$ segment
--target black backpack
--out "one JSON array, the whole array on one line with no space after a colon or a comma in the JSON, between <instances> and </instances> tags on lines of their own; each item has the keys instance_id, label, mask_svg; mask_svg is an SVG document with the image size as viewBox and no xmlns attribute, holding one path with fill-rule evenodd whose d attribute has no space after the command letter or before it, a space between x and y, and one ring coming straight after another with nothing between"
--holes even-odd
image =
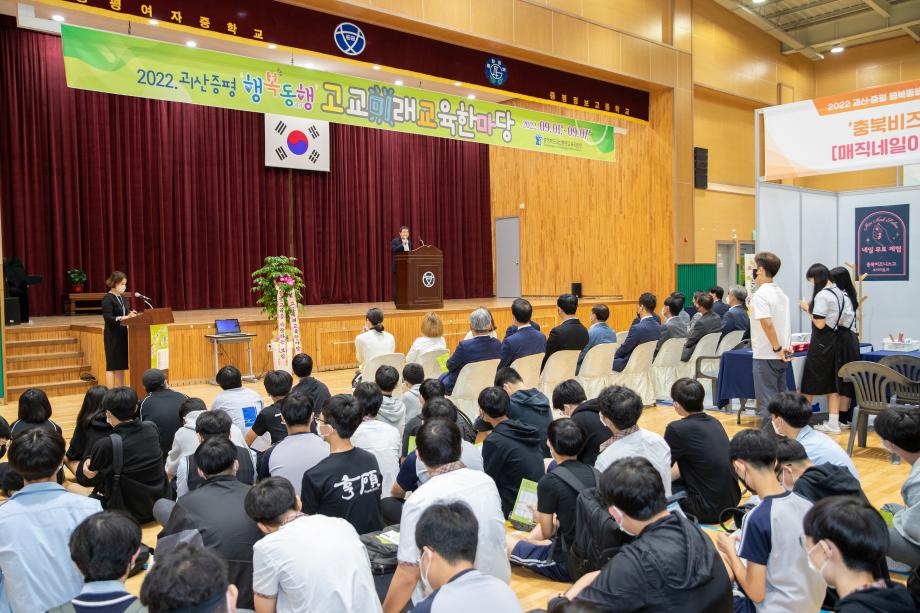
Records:
<instances>
[{"instance_id":1,"label":"black backpack","mask_svg":"<svg viewBox=\"0 0 920 613\"><path fill-rule=\"evenodd\" d=\"M577 493L574 543L567 543L563 538L563 546L568 558L568 571L571 578L576 581L585 574L599 570L627 544L634 539L621 530L598 495L596 486L601 474L593 468L595 487L583 483L567 467L557 466L552 472Z\"/></svg>"},{"instance_id":2,"label":"black backpack","mask_svg":"<svg viewBox=\"0 0 920 613\"><path fill-rule=\"evenodd\" d=\"M372 572L375 575L382 575L394 573L398 564L397 557L398 545L385 542L378 538L382 534L389 531L394 531L399 532L399 524L386 527L382 530L360 535L360 539L366 548Z\"/></svg>"}]
</instances>

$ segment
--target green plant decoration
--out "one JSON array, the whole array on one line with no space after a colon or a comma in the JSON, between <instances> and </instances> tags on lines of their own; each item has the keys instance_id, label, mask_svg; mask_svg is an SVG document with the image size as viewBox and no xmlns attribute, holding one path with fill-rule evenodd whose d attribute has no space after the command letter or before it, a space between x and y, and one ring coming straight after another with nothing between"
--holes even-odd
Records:
<instances>
[{"instance_id":1,"label":"green plant decoration","mask_svg":"<svg viewBox=\"0 0 920 613\"><path fill-rule=\"evenodd\" d=\"M270 319L276 319L278 314L277 293L276 283L284 288L284 300L285 316L289 318L298 314L291 312L291 308L287 303L287 297L293 292L298 305L303 297L301 291L305 286L303 280L303 272L294 264L296 258L285 256L269 256L264 259L263 266L251 274L254 284L250 291L260 294L256 304L261 306Z\"/></svg>"},{"instance_id":2,"label":"green plant decoration","mask_svg":"<svg viewBox=\"0 0 920 613\"><path fill-rule=\"evenodd\" d=\"M77 286L84 285L87 280L87 274L83 270L76 268L66 270L66 274L72 286Z\"/></svg>"}]
</instances>

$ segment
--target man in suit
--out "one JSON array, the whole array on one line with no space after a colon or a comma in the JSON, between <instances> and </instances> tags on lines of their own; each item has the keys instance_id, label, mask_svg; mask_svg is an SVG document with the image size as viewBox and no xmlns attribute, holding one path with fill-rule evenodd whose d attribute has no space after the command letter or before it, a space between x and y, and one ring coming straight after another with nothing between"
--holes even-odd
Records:
<instances>
[{"instance_id":1,"label":"man in suit","mask_svg":"<svg viewBox=\"0 0 920 613\"><path fill-rule=\"evenodd\" d=\"M550 356L557 351L566 350L582 350L588 342L589 336L588 331L578 319L576 315L578 299L573 293L561 294L557 300L557 313L563 320L559 325L552 329L547 339L545 354L541 367L541 371Z\"/></svg>"},{"instance_id":2,"label":"man in suit","mask_svg":"<svg viewBox=\"0 0 920 613\"><path fill-rule=\"evenodd\" d=\"M701 293L695 299L698 312L700 316L689 330L687 339L682 352L681 360L685 362L689 361L697 344L705 335L721 331L722 322L718 315L712 311L713 301L712 295L707 293Z\"/></svg>"},{"instance_id":3,"label":"man in suit","mask_svg":"<svg viewBox=\"0 0 920 613\"><path fill-rule=\"evenodd\" d=\"M682 292L676 291L669 296L674 300L676 307L679 311L678 317L682 320L689 331L689 325L691 320L690 316L684 308L686 299L685 295Z\"/></svg>"},{"instance_id":4,"label":"man in suit","mask_svg":"<svg viewBox=\"0 0 920 613\"><path fill-rule=\"evenodd\" d=\"M653 341L657 342L660 337L660 327L653 316L657 304L657 300L654 294L647 292L639 296L637 312L638 322L634 322L630 328L624 341L616 351L613 363L613 370L617 372L623 371L634 349L641 344Z\"/></svg>"},{"instance_id":5,"label":"man in suit","mask_svg":"<svg viewBox=\"0 0 920 613\"><path fill-rule=\"evenodd\" d=\"M747 290L743 287L738 285L734 285L729 288L729 297L728 299L729 309L722 318L721 335L720 339L730 332L737 330L743 330L744 334L742 338L746 339L750 338L750 321L745 305L747 297Z\"/></svg>"},{"instance_id":6,"label":"man in suit","mask_svg":"<svg viewBox=\"0 0 920 613\"><path fill-rule=\"evenodd\" d=\"M592 307L590 318L590 326L588 332L589 336L587 345L583 348L579 356L576 369L576 375L580 370L580 368L585 356L591 348L597 345L604 344L616 343L617 339L616 332L606 323L609 317L609 309L606 305L600 304Z\"/></svg>"},{"instance_id":7,"label":"man in suit","mask_svg":"<svg viewBox=\"0 0 920 613\"><path fill-rule=\"evenodd\" d=\"M723 288L719 286L712 286L709 291L709 292L713 299L713 303L712 312L722 318L728 310L729 306L723 302L724 292Z\"/></svg>"},{"instance_id":8,"label":"man in suit","mask_svg":"<svg viewBox=\"0 0 920 613\"><path fill-rule=\"evenodd\" d=\"M413 247L413 243L409 238L410 233L408 226L401 226L399 232L399 236L391 240L392 266L392 276L393 280L392 289L393 300L396 301L396 279L397 275L396 270L396 256L398 253L411 251Z\"/></svg>"},{"instance_id":9,"label":"man in suit","mask_svg":"<svg viewBox=\"0 0 920 613\"><path fill-rule=\"evenodd\" d=\"M680 317L683 301L677 299L672 295L666 299L661 313L664 320L660 327L660 337L655 352L656 357L666 340L673 338L686 338L688 335L688 329L686 321Z\"/></svg>"},{"instance_id":10,"label":"man in suit","mask_svg":"<svg viewBox=\"0 0 920 613\"><path fill-rule=\"evenodd\" d=\"M472 338L460 342L456 350L446 362L447 371L438 378L444 383L446 395L451 395L459 374L465 364L500 358L501 342L490 336L492 329L492 317L487 309L480 307L472 312L469 317L469 321Z\"/></svg>"},{"instance_id":11,"label":"man in suit","mask_svg":"<svg viewBox=\"0 0 920 613\"><path fill-rule=\"evenodd\" d=\"M517 298L512 304L511 310L513 318L513 323L509 328L501 345L500 363L499 368L508 367L519 358L541 353L546 350L546 336L536 327L531 323L532 311L532 304L524 298Z\"/></svg>"}]
</instances>

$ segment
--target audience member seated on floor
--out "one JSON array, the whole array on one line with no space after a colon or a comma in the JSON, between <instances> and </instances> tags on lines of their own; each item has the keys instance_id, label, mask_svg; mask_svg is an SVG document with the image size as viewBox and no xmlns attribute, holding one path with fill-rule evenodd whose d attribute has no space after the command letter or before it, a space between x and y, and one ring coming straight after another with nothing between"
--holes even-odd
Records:
<instances>
[{"instance_id":1,"label":"audience member seated on floor","mask_svg":"<svg viewBox=\"0 0 920 613\"><path fill-rule=\"evenodd\" d=\"M882 440L882 445L890 452L896 454L911 467L910 471L901 490L904 505L896 504L887 504L882 508L893 513L893 526L889 531L890 545L888 556L894 560L916 569L920 563L920 413L894 410L890 410L876 417L874 425L876 433Z\"/></svg>"},{"instance_id":2,"label":"audience member seated on floor","mask_svg":"<svg viewBox=\"0 0 920 613\"><path fill-rule=\"evenodd\" d=\"M577 456L585 442L585 433L579 425L568 417L551 422L548 431L549 447L557 466L541 478L537 487L536 526L525 539L510 536L506 539L511 564L528 567L536 573L556 581L573 582L568 570L568 554L566 543L574 543L576 530L576 500L582 490L596 487L599 474L593 468L578 461Z\"/></svg>"},{"instance_id":3,"label":"audience member seated on floor","mask_svg":"<svg viewBox=\"0 0 920 613\"><path fill-rule=\"evenodd\" d=\"M140 552L141 538L141 528L133 519L122 513L114 512L100 512L88 517L75 528L69 539L70 558L83 577L84 584L80 593L69 602L50 609L49 613L89 613L93 612L116 613L139 611L141 606L137 598L128 592L124 584Z\"/></svg>"},{"instance_id":4,"label":"audience member seated on floor","mask_svg":"<svg viewBox=\"0 0 920 613\"><path fill-rule=\"evenodd\" d=\"M220 438L230 440L230 432L233 425L227 413L210 411L199 416L195 424L199 445L210 438ZM188 493L197 489L204 484L204 477L200 475L197 456L193 453L180 460L175 480L177 497L181 498ZM255 482L257 463L256 454L247 447L234 444L237 455L238 465L236 475L237 480L247 485L251 485Z\"/></svg>"},{"instance_id":5,"label":"audience member seated on floor","mask_svg":"<svg viewBox=\"0 0 920 613\"><path fill-rule=\"evenodd\" d=\"M382 402L377 414L377 419L394 427L398 430L401 436L405 427L406 417L406 410L401 398L392 396L400 379L400 372L395 368L388 365L383 365L378 368L374 379L382 394Z\"/></svg>"},{"instance_id":6,"label":"audience member seated on floor","mask_svg":"<svg viewBox=\"0 0 920 613\"><path fill-rule=\"evenodd\" d=\"M147 573L141 587L140 600L149 613L169 613L179 611L191 613L232 613L237 597L237 588L229 581L226 563L215 553L207 548L184 543L168 554L157 557L156 562Z\"/></svg>"},{"instance_id":7,"label":"audience member seated on floor","mask_svg":"<svg viewBox=\"0 0 920 613\"><path fill-rule=\"evenodd\" d=\"M379 469L382 475L382 492L389 492L395 482L399 468L400 448L400 437L399 430L388 423L377 418L380 407L383 401L383 395L376 383L365 382L357 384L352 394L362 408L363 420L352 436L351 442L354 446L372 453L377 460Z\"/></svg>"},{"instance_id":8,"label":"audience member seated on floor","mask_svg":"<svg viewBox=\"0 0 920 613\"><path fill-rule=\"evenodd\" d=\"M112 429L106 418L105 411L102 407L102 400L108 388L102 385L94 385L87 390L77 416L74 430L70 440L66 455L66 464L71 473L76 474L78 464L87 457L90 450L98 439L106 437L111 433Z\"/></svg>"},{"instance_id":9,"label":"audience member seated on floor","mask_svg":"<svg viewBox=\"0 0 920 613\"><path fill-rule=\"evenodd\" d=\"M600 403L598 398L587 400L583 387L574 379L569 379L557 385L553 392L552 400L553 408L563 412L567 416L580 425L586 434L586 442L577 460L593 467L600 453L600 446L611 438L612 433L600 419Z\"/></svg>"},{"instance_id":10,"label":"audience member seated on floor","mask_svg":"<svg viewBox=\"0 0 920 613\"><path fill-rule=\"evenodd\" d=\"M383 310L375 307L367 310L365 324L363 330L355 339L356 359L359 365L358 372L363 376L363 369L367 361L380 355L395 353L395 339L391 333L385 331ZM370 377L363 377L364 381L372 377L372 372Z\"/></svg>"},{"instance_id":11,"label":"audience member seated on floor","mask_svg":"<svg viewBox=\"0 0 920 613\"><path fill-rule=\"evenodd\" d=\"M6 454L11 437L11 433L9 423L0 415L0 459L4 458ZM8 462L2 462L0 465L0 495L8 497L12 494L6 493L10 490L4 484L7 475L16 475L10 470ZM17 475L15 478L18 480L21 479ZM14 489L20 489L21 485L19 487Z\"/></svg>"},{"instance_id":12,"label":"audience member seated on floor","mask_svg":"<svg viewBox=\"0 0 920 613\"><path fill-rule=\"evenodd\" d=\"M721 320L730 307L723 301L724 293L724 289L720 286L711 286L709 290L709 294L713 301L713 305L711 311L720 317Z\"/></svg>"},{"instance_id":13,"label":"audience member seated on floor","mask_svg":"<svg viewBox=\"0 0 920 613\"><path fill-rule=\"evenodd\" d=\"M696 300L697 311L700 317L688 332L688 336L682 351L681 360L687 362L690 360L695 349L700 340L705 336L712 333L718 333L721 331L722 323L721 317L712 310L713 302L712 296L707 293L701 293Z\"/></svg>"},{"instance_id":14,"label":"audience member seated on floor","mask_svg":"<svg viewBox=\"0 0 920 613\"><path fill-rule=\"evenodd\" d=\"M258 393L242 386L242 374L235 366L227 365L220 369L216 375L216 381L223 391L217 395L211 405L211 410L225 411L242 433L247 431L244 414L249 413L254 417L263 409L263 402Z\"/></svg>"},{"instance_id":15,"label":"audience member seated on floor","mask_svg":"<svg viewBox=\"0 0 920 613\"><path fill-rule=\"evenodd\" d=\"M83 580L69 559L68 544L72 532L84 519L102 510L98 500L70 493L56 482L56 475L64 460L66 443L59 433L42 428L34 428L12 439L8 456L10 466L24 481L24 487L0 506L0 575L3 584L0 590L0 610L27 613L38 613L70 600L81 591Z\"/></svg>"},{"instance_id":16,"label":"audience member seated on floor","mask_svg":"<svg viewBox=\"0 0 920 613\"><path fill-rule=\"evenodd\" d=\"M251 447L257 438L269 433L271 446L283 440L287 435L287 430L281 415L281 409L284 400L291 392L293 385L293 378L290 373L283 370L272 370L265 373L263 381L264 388L273 402L262 409L256 417L254 422L245 435L245 443ZM313 399L305 388L299 392Z\"/></svg>"},{"instance_id":17,"label":"audience member seated on floor","mask_svg":"<svg viewBox=\"0 0 920 613\"><path fill-rule=\"evenodd\" d=\"M285 400L282 406L282 415L289 434L285 439L269 448L263 455L259 464L258 479L262 480L269 476L282 477L291 482L295 492L299 496L304 473L329 455L329 445L310 430L313 420L313 408L311 398L304 393L292 392Z\"/></svg>"},{"instance_id":18,"label":"audience member seated on floor","mask_svg":"<svg viewBox=\"0 0 920 613\"><path fill-rule=\"evenodd\" d=\"M671 496L671 451L663 437L651 431L639 428L638 422L643 410L642 399L632 390L622 386L611 386L604 389L599 396L600 410L600 420L612 432L612 436L601 446L601 451L594 466L599 472L603 472L618 459L631 456L644 457L658 470L667 496Z\"/></svg>"},{"instance_id":19,"label":"audience member seated on floor","mask_svg":"<svg viewBox=\"0 0 920 613\"><path fill-rule=\"evenodd\" d=\"M196 429L197 418L208 411L207 406L201 398L189 398L181 404L179 411L179 417L183 424L176 432L171 450L166 458L166 471L169 478L173 479L177 474L180 461L184 458L194 453L200 443ZM230 439L238 446L246 446L242 431L231 421Z\"/></svg>"},{"instance_id":20,"label":"audience member seated on floor","mask_svg":"<svg viewBox=\"0 0 920 613\"><path fill-rule=\"evenodd\" d=\"M597 304L592 307L589 321L588 336L588 342L581 351L577 362L576 371L576 376L579 372L583 361L589 350L595 346L603 344L612 344L617 342L616 332L607 323L610 314L609 307L603 304Z\"/></svg>"},{"instance_id":21,"label":"audience member seated on floor","mask_svg":"<svg viewBox=\"0 0 920 613\"><path fill-rule=\"evenodd\" d=\"M760 498L760 504L745 515L741 531L731 534L723 532L716 533L716 542L729 571L746 596L735 596L735 610L747 612L753 607L760 613L795 611L818 611L825 597L826 585L819 573L811 569L806 552L800 544L803 537L802 521L813 503L792 491L786 491L778 481L775 473L777 450L776 440L772 432L748 429L736 433L730 443L730 458L735 472L744 486Z\"/></svg>"},{"instance_id":22,"label":"audience member seated on floor","mask_svg":"<svg viewBox=\"0 0 920 613\"><path fill-rule=\"evenodd\" d=\"M422 402L420 394L420 387L425 378L424 370L420 363L407 363L404 367L402 373L404 392L401 397L402 402L405 407L405 419L406 425L413 418L419 416L421 412Z\"/></svg>"},{"instance_id":23,"label":"audience member seated on floor","mask_svg":"<svg viewBox=\"0 0 920 613\"><path fill-rule=\"evenodd\" d=\"M384 526L380 511L380 504L382 493L382 478L377 461L372 453L353 446L350 439L364 419L361 404L350 395L338 394L330 399L315 418L317 434L330 445L330 455L305 472L302 479L301 498L303 512L309 515L317 514L345 519L361 534L381 530Z\"/></svg>"},{"instance_id":24,"label":"audience member seated on floor","mask_svg":"<svg viewBox=\"0 0 920 613\"><path fill-rule=\"evenodd\" d=\"M805 546L810 566L818 569L827 584L834 587L839 597L835 610L841 613L906 613L920 610L920 601L904 586L876 576L875 571L884 562L888 544L888 529L880 514L865 501L847 497L826 498L814 505L804 517Z\"/></svg>"},{"instance_id":25,"label":"audience member seated on floor","mask_svg":"<svg viewBox=\"0 0 920 613\"><path fill-rule=\"evenodd\" d=\"M227 563L230 582L238 588L237 607L253 609L252 572L253 544L263 536L257 526L245 513L244 503L251 486L239 481L238 474L241 463L238 457L238 448L226 436L214 436L204 440L193 456L203 484L170 506L166 500L157 503L157 520L166 525L158 537L158 548L162 549L169 538L182 539L191 533L198 532L204 545L220 555ZM163 522L161 515L166 515L169 521Z\"/></svg>"},{"instance_id":26,"label":"audience member seated on floor","mask_svg":"<svg viewBox=\"0 0 920 613\"><path fill-rule=\"evenodd\" d=\"M670 422L666 427L664 438L670 449L672 462L671 475L675 489L684 489L687 497L679 502L683 510L697 518L701 523L714 524L719 522L720 514L724 509L737 506L741 495L737 480L729 463L725 461L729 454L729 439L720 421L705 413L703 404L705 392L701 384L694 379L680 378L672 385L670 393L674 410L682 419Z\"/></svg>"},{"instance_id":27,"label":"audience member seated on floor","mask_svg":"<svg viewBox=\"0 0 920 613\"><path fill-rule=\"evenodd\" d=\"M808 424L813 414L809 403L805 397L795 391L787 391L774 396L768 406L772 419L772 427L778 435L796 440L802 444L812 462L819 465L829 463L846 468L858 480L859 475L852 460L840 445L826 434L815 430Z\"/></svg>"},{"instance_id":28,"label":"audience member seated on floor","mask_svg":"<svg viewBox=\"0 0 920 613\"><path fill-rule=\"evenodd\" d=\"M512 322L507 331L501 345L499 368L511 366L516 359L545 352L547 339L545 335L540 331L538 326L534 326L531 321L532 313L532 305L527 299L518 298L513 301L511 308Z\"/></svg>"},{"instance_id":29,"label":"audience member seated on floor","mask_svg":"<svg viewBox=\"0 0 920 613\"><path fill-rule=\"evenodd\" d=\"M431 589L421 578L429 579L420 573L420 553L415 541L415 530L421 516L426 509L436 504L459 500L469 505L478 522L478 540L475 568L506 583L510 580L511 574L505 547L505 525L499 495L494 483L486 474L465 467L461 461L461 435L455 423L445 419L430 419L418 431L418 459L428 467L430 479L420 486L406 502L403 508L398 549L398 566L390 585L383 608L386 613L396 613L402 610L411 598L415 604L430 595Z\"/></svg>"},{"instance_id":30,"label":"audience member seated on floor","mask_svg":"<svg viewBox=\"0 0 920 613\"><path fill-rule=\"evenodd\" d=\"M654 294L646 292L641 295L638 300L637 315L638 321L633 323L629 329L626 337L615 352L612 370L620 373L625 368L632 353L639 345L648 342L657 342L660 337L660 326L655 317L655 311L657 300Z\"/></svg>"},{"instance_id":31,"label":"audience member seated on floor","mask_svg":"<svg viewBox=\"0 0 920 613\"><path fill-rule=\"evenodd\" d=\"M137 414L138 399L134 390L129 387L118 387L108 391L104 397L102 405L113 428L112 434L97 441L91 450L88 458L78 466L77 479L83 485L92 485L94 489L93 495L99 498L106 510L121 510L129 513L140 523L145 523L153 520L153 504L167 494L168 486L157 429L154 424L140 421ZM120 473L116 476L115 469L118 464L122 465Z\"/></svg>"},{"instance_id":32,"label":"audience member seated on floor","mask_svg":"<svg viewBox=\"0 0 920 613\"><path fill-rule=\"evenodd\" d=\"M732 609L731 585L723 564L710 538L689 520L680 514L668 512L664 488L657 470L644 458L632 457L617 460L601 477L598 492L609 512L623 530L637 537L628 544L599 571L586 574L550 604L553 608L558 600L588 601L603 611L678 611L689 613L730 613Z\"/></svg>"},{"instance_id":33,"label":"audience member seated on floor","mask_svg":"<svg viewBox=\"0 0 920 613\"><path fill-rule=\"evenodd\" d=\"M11 424L11 432L13 437L25 431L37 428L41 428L62 434L61 427L51 419L52 409L49 399L43 390L36 388L29 388L20 395L18 401L18 419Z\"/></svg>"},{"instance_id":34,"label":"audience member seated on floor","mask_svg":"<svg viewBox=\"0 0 920 613\"><path fill-rule=\"evenodd\" d=\"M510 403L508 414L509 418L531 425L536 428L541 441L541 450L545 457L549 457L549 451L546 445L546 431L554 417L546 396L536 388L526 388L520 374L511 367L498 369L494 381L494 385L503 389L509 395Z\"/></svg>"},{"instance_id":35,"label":"audience member seated on floor","mask_svg":"<svg viewBox=\"0 0 920 613\"><path fill-rule=\"evenodd\" d=\"M299 353L292 358L291 367L294 374L298 377L298 381L293 389L306 394L313 400L313 406L318 411L331 396L329 389L325 384L312 376L314 365L312 357L305 353Z\"/></svg>"},{"instance_id":36,"label":"audience member seated on floor","mask_svg":"<svg viewBox=\"0 0 920 613\"><path fill-rule=\"evenodd\" d=\"M746 340L750 338L750 321L746 305L748 295L747 291L743 286L737 285L733 285L729 288L728 309L722 316L722 323L720 340L726 335L733 331L740 330L744 332L742 339Z\"/></svg>"},{"instance_id":37,"label":"audience member seated on floor","mask_svg":"<svg viewBox=\"0 0 920 613\"><path fill-rule=\"evenodd\" d=\"M265 535L254 547L253 570L256 611L276 611L280 613L299 611L339 611L376 613L381 610L366 550L354 528L342 518L302 514L300 501L287 479L270 478L256 484L246 497L245 510Z\"/></svg>"},{"instance_id":38,"label":"audience member seated on floor","mask_svg":"<svg viewBox=\"0 0 920 613\"><path fill-rule=\"evenodd\" d=\"M439 379L444 383L446 395L451 394L460 372L465 365L472 363L500 358L501 342L492 336L493 324L491 315L487 309L480 307L472 312L469 317L469 326L473 338L459 342L456 350L448 359L446 363L447 372L440 375Z\"/></svg>"},{"instance_id":39,"label":"audience member seated on floor","mask_svg":"<svg viewBox=\"0 0 920 613\"><path fill-rule=\"evenodd\" d=\"M587 329L580 321L577 316L578 298L573 293L561 294L557 299L557 316L562 322L552 329L547 337L545 354L541 366L541 372L551 355L557 351L570 350L582 351L589 341L589 334Z\"/></svg>"},{"instance_id":40,"label":"audience member seated on floor","mask_svg":"<svg viewBox=\"0 0 920 613\"><path fill-rule=\"evenodd\" d=\"M659 327L660 333L655 352L655 357L665 342L672 338L687 338L688 334L687 322L679 316L682 312L682 300L678 301L673 295L665 299L662 311L663 320Z\"/></svg>"},{"instance_id":41,"label":"audience member seated on floor","mask_svg":"<svg viewBox=\"0 0 920 613\"><path fill-rule=\"evenodd\" d=\"M448 503L429 506L421 515L415 529L415 543L419 550L420 575L432 593L412 609L416 613L429 613L433 611L481 611L522 612L517 596L506 583L481 572L474 567L478 545L478 522L474 513L463 500Z\"/></svg>"},{"instance_id":42,"label":"audience member seated on floor","mask_svg":"<svg viewBox=\"0 0 920 613\"><path fill-rule=\"evenodd\" d=\"M443 382L437 379L425 379L419 387L419 391L423 406L434 398L446 396ZM406 427L402 437L401 458L407 457L409 450L409 439L415 436L422 422L421 414L407 421ZM476 443L477 433L467 417L458 411L455 421L460 429L463 440L472 443Z\"/></svg>"},{"instance_id":43,"label":"audience member seated on floor","mask_svg":"<svg viewBox=\"0 0 920 613\"><path fill-rule=\"evenodd\" d=\"M178 415L180 406L188 397L184 394L171 389L167 381L165 371L152 368L144 372L142 376L142 383L148 395L139 404L139 415L142 422L150 421L154 423L158 428L161 451L164 457L169 453L176 432L182 425Z\"/></svg>"},{"instance_id":44,"label":"audience member seated on floor","mask_svg":"<svg viewBox=\"0 0 920 613\"><path fill-rule=\"evenodd\" d=\"M421 336L417 337L413 342L406 356L407 363L418 363L422 355L430 351L447 350L447 346L446 341L443 335L443 323L439 316L434 312L429 312L424 317L421 324Z\"/></svg>"},{"instance_id":45,"label":"audience member seated on floor","mask_svg":"<svg viewBox=\"0 0 920 613\"><path fill-rule=\"evenodd\" d=\"M494 480L501 498L502 513L507 517L512 510L523 478L537 483L545 472L541 441L538 430L531 425L509 418L510 400L507 393L499 387L490 387L483 390L478 397L480 417L491 426L492 430L483 443L482 452L485 472Z\"/></svg>"},{"instance_id":46,"label":"audience member seated on floor","mask_svg":"<svg viewBox=\"0 0 920 613\"><path fill-rule=\"evenodd\" d=\"M778 480L786 490L793 491L814 503L831 496L853 496L868 502L858 480L844 467L829 463L815 465L809 458L803 445L796 440L781 436L777 441L777 462L776 471Z\"/></svg>"}]
</instances>

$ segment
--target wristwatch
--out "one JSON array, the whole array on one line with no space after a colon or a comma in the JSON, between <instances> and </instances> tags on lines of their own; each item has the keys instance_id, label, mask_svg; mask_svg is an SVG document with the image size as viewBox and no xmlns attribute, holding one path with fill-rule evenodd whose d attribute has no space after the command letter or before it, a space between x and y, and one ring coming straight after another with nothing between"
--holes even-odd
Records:
<instances>
[{"instance_id":1,"label":"wristwatch","mask_svg":"<svg viewBox=\"0 0 920 613\"><path fill-rule=\"evenodd\" d=\"M773 347L772 349L774 353L778 352L782 350L782 347L780 346L778 347Z\"/></svg>"}]
</instances>

